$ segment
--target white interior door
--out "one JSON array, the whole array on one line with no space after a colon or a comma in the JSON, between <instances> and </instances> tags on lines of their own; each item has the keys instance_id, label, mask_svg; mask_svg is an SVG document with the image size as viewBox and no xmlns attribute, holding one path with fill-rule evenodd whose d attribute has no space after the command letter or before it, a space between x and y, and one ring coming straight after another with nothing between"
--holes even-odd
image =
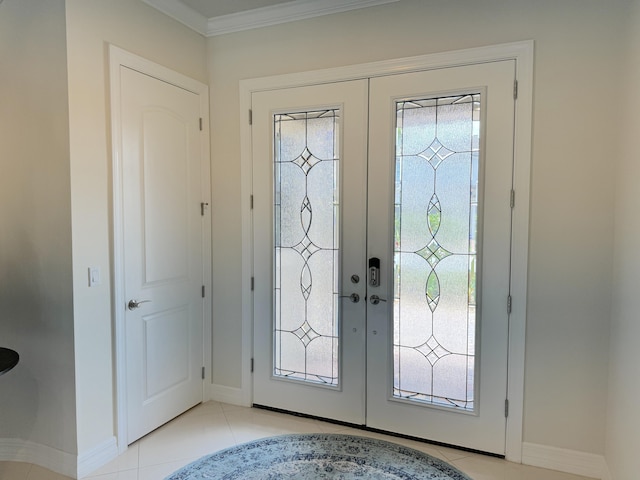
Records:
<instances>
[{"instance_id":1,"label":"white interior door","mask_svg":"<svg viewBox=\"0 0 640 480\"><path fill-rule=\"evenodd\" d=\"M514 61L503 61L332 84L253 93L254 215L254 403L353 423L379 429L498 454L505 454L505 406L507 375L508 318L507 299L509 294L514 116ZM325 334L322 319L334 329ZM359 296L355 303L349 297L353 292Z\"/></svg>"},{"instance_id":2,"label":"white interior door","mask_svg":"<svg viewBox=\"0 0 640 480\"><path fill-rule=\"evenodd\" d=\"M202 401L203 329L203 263L201 201L200 99L196 94L126 67L120 67L122 162L125 284L126 312L126 380L128 425L127 442L132 442Z\"/></svg>"},{"instance_id":3,"label":"white interior door","mask_svg":"<svg viewBox=\"0 0 640 480\"><path fill-rule=\"evenodd\" d=\"M364 424L365 358L365 317L364 298L367 290L364 279L366 220L366 202L367 80L256 93L253 97L254 205L255 306L254 313L254 403L357 424Z\"/></svg>"},{"instance_id":4,"label":"white interior door","mask_svg":"<svg viewBox=\"0 0 640 480\"><path fill-rule=\"evenodd\" d=\"M515 68L513 60L377 78L371 80L368 233L369 256L381 258L381 285L368 287L367 426L498 454L505 454L505 403L507 392L508 300L510 288L511 198L513 163L514 105L513 91ZM376 303L373 294L387 300Z\"/></svg>"}]
</instances>

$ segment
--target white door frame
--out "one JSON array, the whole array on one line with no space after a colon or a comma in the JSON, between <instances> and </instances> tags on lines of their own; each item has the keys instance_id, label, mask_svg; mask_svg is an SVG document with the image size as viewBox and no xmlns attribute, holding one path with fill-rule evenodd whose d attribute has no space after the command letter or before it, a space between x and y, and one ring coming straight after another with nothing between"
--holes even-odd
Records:
<instances>
[{"instance_id":1,"label":"white door frame","mask_svg":"<svg viewBox=\"0 0 640 480\"><path fill-rule=\"evenodd\" d=\"M240 81L240 118L248 121L241 121L242 265L242 374L241 387L243 404L250 405L252 396L251 359L252 355L253 301L251 286L253 263L251 200L252 188L252 158L251 127L248 120L252 93L259 91L374 77L379 76L511 59L516 60L517 97L515 119L513 187L517 198L513 211L511 291L512 303L509 332L508 387L509 411L506 432L506 459L520 464L522 457L525 349L530 189L534 47L533 40L513 43L483 47L307 72L250 79Z\"/></svg>"},{"instance_id":2,"label":"white door frame","mask_svg":"<svg viewBox=\"0 0 640 480\"><path fill-rule=\"evenodd\" d=\"M200 116L202 120L201 151L201 177L203 197L202 201L211 206L210 161L209 120L209 97L208 86L186 76L126 51L113 45L109 45L112 154L112 193L113 277L112 306L114 325L116 436L119 454L127 450L127 428L128 422L127 411L125 306L126 302L124 287L124 233L122 164L121 113L120 67L124 66L189 91L198 95L200 100ZM211 293L204 297L203 342L203 365L207 366L203 383L203 402L207 393L204 386L211 383L211 343L204 340L211 337ZM211 292L211 216L207 213L203 218L202 248L203 262L203 282L206 292Z\"/></svg>"}]
</instances>

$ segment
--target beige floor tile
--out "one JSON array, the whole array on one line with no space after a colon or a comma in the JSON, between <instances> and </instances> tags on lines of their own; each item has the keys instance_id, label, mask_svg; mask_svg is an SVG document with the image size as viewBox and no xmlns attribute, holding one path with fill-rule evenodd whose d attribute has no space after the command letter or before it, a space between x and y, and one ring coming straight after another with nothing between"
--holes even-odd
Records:
<instances>
[{"instance_id":1,"label":"beige floor tile","mask_svg":"<svg viewBox=\"0 0 640 480\"><path fill-rule=\"evenodd\" d=\"M50 470L44 468L37 465L33 465L28 474L25 480L71 480L71 478L54 472Z\"/></svg>"},{"instance_id":2,"label":"beige floor tile","mask_svg":"<svg viewBox=\"0 0 640 480\"><path fill-rule=\"evenodd\" d=\"M139 465L141 469L148 466L202 456L215 451L235 445L235 440L224 415L193 415L179 418L172 422L153 432L139 441Z\"/></svg>"},{"instance_id":3,"label":"beige floor tile","mask_svg":"<svg viewBox=\"0 0 640 480\"><path fill-rule=\"evenodd\" d=\"M463 450L441 446L437 446L437 448L444 457L443 459L450 462L475 455L474 454Z\"/></svg>"},{"instance_id":4,"label":"beige floor tile","mask_svg":"<svg viewBox=\"0 0 640 480\"><path fill-rule=\"evenodd\" d=\"M27 463L2 461L0 464L0 480L26 480L28 474L32 467L32 465Z\"/></svg>"},{"instance_id":5,"label":"beige floor tile","mask_svg":"<svg viewBox=\"0 0 640 480\"><path fill-rule=\"evenodd\" d=\"M195 407L184 414L134 443L125 453L84 479L87 480L159 480L201 457L235 445L270 436L294 433L339 433L376 438L404 445L449 462L474 480L590 480L583 477L517 464L494 458L411 440L336 424L263 410L236 406L215 402L208 402ZM17 462L0 462L0 480L70 480L38 466Z\"/></svg>"},{"instance_id":6,"label":"beige floor tile","mask_svg":"<svg viewBox=\"0 0 640 480\"><path fill-rule=\"evenodd\" d=\"M107 464L95 471L91 473L92 476L96 476L119 472L128 470L137 469L138 467L139 443L131 444L126 451Z\"/></svg>"},{"instance_id":7,"label":"beige floor tile","mask_svg":"<svg viewBox=\"0 0 640 480\"><path fill-rule=\"evenodd\" d=\"M269 411L254 409L244 409L242 410L233 410L225 413L228 423L237 444L244 443L266 437L294 433L311 433L319 431L315 421L289 415L284 415Z\"/></svg>"},{"instance_id":8,"label":"beige floor tile","mask_svg":"<svg viewBox=\"0 0 640 480\"><path fill-rule=\"evenodd\" d=\"M247 410L252 408L248 407L224 403L220 403L221 406L224 412L226 413L238 410Z\"/></svg>"},{"instance_id":9,"label":"beige floor tile","mask_svg":"<svg viewBox=\"0 0 640 480\"><path fill-rule=\"evenodd\" d=\"M142 468L139 471L138 480L158 480L163 479L167 476L193 461L197 460L197 457L180 461L164 463Z\"/></svg>"},{"instance_id":10,"label":"beige floor tile","mask_svg":"<svg viewBox=\"0 0 640 480\"><path fill-rule=\"evenodd\" d=\"M474 455L451 462L451 464L468 475L474 480L593 480L583 477L529 466L517 464L494 458L477 455Z\"/></svg>"},{"instance_id":11,"label":"beige floor tile","mask_svg":"<svg viewBox=\"0 0 640 480\"><path fill-rule=\"evenodd\" d=\"M83 480L138 480L138 468L130 470L127 470L111 473L100 475L93 475L88 477L84 477Z\"/></svg>"},{"instance_id":12,"label":"beige floor tile","mask_svg":"<svg viewBox=\"0 0 640 480\"><path fill-rule=\"evenodd\" d=\"M190 416L209 415L220 415L224 414L223 406L220 402L210 401L209 402L203 403L196 406L181 415L179 418Z\"/></svg>"}]
</instances>

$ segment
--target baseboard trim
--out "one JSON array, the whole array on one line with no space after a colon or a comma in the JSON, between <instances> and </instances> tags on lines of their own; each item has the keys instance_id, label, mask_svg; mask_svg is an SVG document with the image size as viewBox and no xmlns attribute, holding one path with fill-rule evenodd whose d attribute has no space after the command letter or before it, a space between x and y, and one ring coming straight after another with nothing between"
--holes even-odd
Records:
<instances>
[{"instance_id":1,"label":"baseboard trim","mask_svg":"<svg viewBox=\"0 0 640 480\"><path fill-rule=\"evenodd\" d=\"M555 470L587 477L605 480L610 478L604 456L600 455L525 442L522 448L522 463L533 466Z\"/></svg>"},{"instance_id":2,"label":"baseboard trim","mask_svg":"<svg viewBox=\"0 0 640 480\"><path fill-rule=\"evenodd\" d=\"M119 455L116 437L115 436L109 438L100 444L78 456L77 474L78 478L82 478L97 470L118 456Z\"/></svg>"},{"instance_id":3,"label":"baseboard trim","mask_svg":"<svg viewBox=\"0 0 640 480\"><path fill-rule=\"evenodd\" d=\"M216 384L211 384L209 387L209 393L208 397L213 400L224 403L243 406L250 406L250 402L247 401L245 392L241 388L237 388Z\"/></svg>"},{"instance_id":4,"label":"baseboard trim","mask_svg":"<svg viewBox=\"0 0 640 480\"><path fill-rule=\"evenodd\" d=\"M77 470L77 456L51 447L26 440L11 438L0 438L0 461L11 461L35 464L52 471L72 478L76 478Z\"/></svg>"}]
</instances>

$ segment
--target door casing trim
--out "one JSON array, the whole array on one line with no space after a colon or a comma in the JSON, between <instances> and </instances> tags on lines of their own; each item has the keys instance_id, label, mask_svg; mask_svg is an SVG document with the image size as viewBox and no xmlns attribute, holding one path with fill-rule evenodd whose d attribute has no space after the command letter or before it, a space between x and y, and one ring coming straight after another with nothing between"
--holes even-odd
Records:
<instances>
[{"instance_id":1,"label":"door casing trim","mask_svg":"<svg viewBox=\"0 0 640 480\"><path fill-rule=\"evenodd\" d=\"M252 178L252 152L251 129L248 119L252 93L262 91L328 83L505 60L516 60L517 99L515 111L513 187L516 193L517 200L513 209L511 290L512 304L509 318L508 379L509 414L506 429L506 459L518 463L522 461L526 313L527 305L527 282L529 231L533 93L534 41L526 41L431 54L335 68L249 79L240 81L240 118L248 120L241 122L241 208L242 246L242 359L241 394L243 404L250 405L252 398L251 360L253 347L253 297L251 287L253 272L253 261L251 196L253 191Z\"/></svg>"},{"instance_id":2,"label":"door casing trim","mask_svg":"<svg viewBox=\"0 0 640 480\"><path fill-rule=\"evenodd\" d=\"M119 69L123 66L189 91L199 96L200 116L202 120L201 145L201 175L202 201L211 206L209 119L209 93L208 86L198 81L131 53L113 45L109 45L109 76L112 164L112 217L112 307L114 327L115 391L116 436L119 455L127 450L127 425L126 347L124 272L124 231L122 161L121 116L120 100L121 96ZM204 215L202 239L203 282L206 292L211 292L212 274L211 251L211 215ZM203 365L207 366L211 365L211 343L204 340L211 337L212 313L211 293L203 299ZM207 400L205 386L211 383L211 368L206 368L203 383L203 400Z\"/></svg>"}]
</instances>

